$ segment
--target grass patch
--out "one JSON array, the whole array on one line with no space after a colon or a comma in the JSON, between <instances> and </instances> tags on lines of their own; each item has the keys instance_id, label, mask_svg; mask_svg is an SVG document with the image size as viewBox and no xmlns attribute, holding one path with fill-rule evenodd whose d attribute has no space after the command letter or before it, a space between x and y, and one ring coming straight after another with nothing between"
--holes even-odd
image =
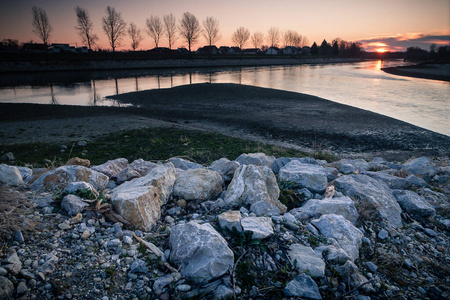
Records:
<instances>
[{"instance_id":1,"label":"grass patch","mask_svg":"<svg viewBox=\"0 0 450 300\"><path fill-rule=\"evenodd\" d=\"M89 159L93 165L101 164L111 159L122 158L127 158L130 162L139 158L150 161L163 161L175 156L183 157L201 164L207 165L214 161L223 157L233 160L243 153L249 153L260 152L277 157L304 157L305 153L277 146L254 142L242 139L229 137L223 135L192 130L186 130L170 128L146 128L110 134L90 142L84 147L74 144L71 151L61 152L61 144L47 144L43 143L12 145L8 145L0 147L0 153L12 152L16 158L15 165L31 164L36 167L46 166L45 159L55 162L55 165L63 164L72 157L80 157ZM70 145L66 143L70 149Z\"/></svg>"}]
</instances>

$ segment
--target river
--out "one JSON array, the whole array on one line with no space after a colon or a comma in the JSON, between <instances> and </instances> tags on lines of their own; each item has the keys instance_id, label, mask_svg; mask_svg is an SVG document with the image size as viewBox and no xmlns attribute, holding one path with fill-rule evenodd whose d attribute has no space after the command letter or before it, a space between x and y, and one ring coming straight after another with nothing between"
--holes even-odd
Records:
<instances>
[{"instance_id":1,"label":"river","mask_svg":"<svg viewBox=\"0 0 450 300\"><path fill-rule=\"evenodd\" d=\"M86 72L66 72L15 74L0 74L0 102L15 103L35 103L77 105L98 105L117 106L121 104L104 98L110 95L149 89L168 88L181 85L209 82L214 83L236 83L310 94L340 103L360 108L395 118L445 135L450 136L450 83L441 81L396 76L381 71L382 67L402 65L402 61L368 61L356 63L326 64L311 64L287 66L240 67L220 68L145 70Z\"/></svg>"}]
</instances>

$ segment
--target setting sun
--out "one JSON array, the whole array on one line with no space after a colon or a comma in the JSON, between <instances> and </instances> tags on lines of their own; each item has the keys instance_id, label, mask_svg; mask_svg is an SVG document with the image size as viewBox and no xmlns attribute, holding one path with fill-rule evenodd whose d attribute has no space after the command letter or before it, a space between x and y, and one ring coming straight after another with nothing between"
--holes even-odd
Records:
<instances>
[{"instance_id":1,"label":"setting sun","mask_svg":"<svg viewBox=\"0 0 450 300\"><path fill-rule=\"evenodd\" d=\"M374 50L379 53L384 53L388 51L386 48L378 48Z\"/></svg>"}]
</instances>

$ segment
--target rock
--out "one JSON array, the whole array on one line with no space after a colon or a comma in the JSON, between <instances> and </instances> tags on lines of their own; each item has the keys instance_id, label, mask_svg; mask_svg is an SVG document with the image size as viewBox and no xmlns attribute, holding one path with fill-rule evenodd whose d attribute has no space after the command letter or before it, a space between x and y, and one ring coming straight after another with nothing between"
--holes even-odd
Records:
<instances>
[{"instance_id":1,"label":"rock","mask_svg":"<svg viewBox=\"0 0 450 300\"><path fill-rule=\"evenodd\" d=\"M140 158L141 159L134 160L130 165L129 163L128 167L137 172L141 175L139 176L144 176L148 174L148 172L157 166L158 165L152 162L146 161Z\"/></svg>"},{"instance_id":2,"label":"rock","mask_svg":"<svg viewBox=\"0 0 450 300\"><path fill-rule=\"evenodd\" d=\"M83 211L85 207L88 207L89 205L81 200L81 198L75 195L73 195L69 194L64 197L61 203L61 207L67 212L69 216L74 216Z\"/></svg>"},{"instance_id":3,"label":"rock","mask_svg":"<svg viewBox=\"0 0 450 300\"><path fill-rule=\"evenodd\" d=\"M349 221L342 216L334 214L328 214L322 216L318 219L311 220L311 223L318 228L321 234L326 237L335 239L341 248L346 251L349 256L353 261L359 257L359 248L360 248L363 235L361 231L357 228Z\"/></svg>"},{"instance_id":4,"label":"rock","mask_svg":"<svg viewBox=\"0 0 450 300\"><path fill-rule=\"evenodd\" d=\"M319 252L322 253L322 257L324 257L328 263L330 263L336 265L344 264L347 260L351 260L351 258L348 254L348 253L338 246L337 247L333 245L326 245L322 246L319 246L315 248L315 252Z\"/></svg>"},{"instance_id":5,"label":"rock","mask_svg":"<svg viewBox=\"0 0 450 300\"><path fill-rule=\"evenodd\" d=\"M355 200L355 205L360 216L361 217L368 220L375 219L380 219L387 222L390 226L398 228L402 226L401 215L401 209L396 199L387 185L383 182L377 180L365 175L361 175L351 175L343 176L335 180L335 188L339 191Z\"/></svg>"},{"instance_id":6,"label":"rock","mask_svg":"<svg viewBox=\"0 0 450 300\"><path fill-rule=\"evenodd\" d=\"M274 233L273 230L273 224L271 218L267 217L247 217L242 219L241 220L241 225L243 229L244 232L252 232L252 239L260 240L266 238L270 236Z\"/></svg>"},{"instance_id":7,"label":"rock","mask_svg":"<svg viewBox=\"0 0 450 300\"><path fill-rule=\"evenodd\" d=\"M250 208L250 212L252 212L256 214L256 216L268 216L266 217L276 216L280 215L280 209L268 202L260 201L257 202L253 203Z\"/></svg>"},{"instance_id":8,"label":"rock","mask_svg":"<svg viewBox=\"0 0 450 300\"><path fill-rule=\"evenodd\" d=\"M117 182L118 184L122 184L123 182L128 181L135 178L141 177L140 173L134 170L128 166L120 171L117 176Z\"/></svg>"},{"instance_id":9,"label":"rock","mask_svg":"<svg viewBox=\"0 0 450 300\"><path fill-rule=\"evenodd\" d=\"M406 190L394 190L393 193L402 209L412 216L416 218L424 218L434 216L436 212L432 205L431 205L423 198L416 193L412 191Z\"/></svg>"},{"instance_id":10,"label":"rock","mask_svg":"<svg viewBox=\"0 0 450 300\"><path fill-rule=\"evenodd\" d=\"M275 156L268 156L263 153L251 153L249 154L242 154L235 160L241 165L249 165L264 166L270 168L271 168L272 164L275 160Z\"/></svg>"},{"instance_id":11,"label":"rock","mask_svg":"<svg viewBox=\"0 0 450 300\"><path fill-rule=\"evenodd\" d=\"M14 292L14 286L12 282L8 279L6 277L0 276L0 299L12 299Z\"/></svg>"},{"instance_id":12,"label":"rock","mask_svg":"<svg viewBox=\"0 0 450 300\"><path fill-rule=\"evenodd\" d=\"M175 265L181 268L180 273L188 279L194 280L197 282L207 282L212 279L217 278L228 272L232 268L234 261L234 255L231 249L228 248L226 240L208 223L199 224L192 221L186 224L180 224L173 227L171 231L169 243L171 248L170 259Z\"/></svg>"},{"instance_id":13,"label":"rock","mask_svg":"<svg viewBox=\"0 0 450 300\"><path fill-rule=\"evenodd\" d=\"M8 152L6 153L0 157L0 161L6 161L4 162L10 161L14 161L15 159L15 158L12 152Z\"/></svg>"},{"instance_id":14,"label":"rock","mask_svg":"<svg viewBox=\"0 0 450 300\"><path fill-rule=\"evenodd\" d=\"M177 286L177 290L181 292L186 292L190 290L191 290L191 286L187 284L181 284Z\"/></svg>"},{"instance_id":15,"label":"rock","mask_svg":"<svg viewBox=\"0 0 450 300\"><path fill-rule=\"evenodd\" d=\"M171 274L165 276L157 278L154 283L153 285L153 289L154 289L156 295L158 295L162 294L164 287L170 284L175 281L175 279L173 275Z\"/></svg>"},{"instance_id":16,"label":"rock","mask_svg":"<svg viewBox=\"0 0 450 300\"><path fill-rule=\"evenodd\" d=\"M5 276L9 273L8 272L5 268L1 267L0 268L0 278L1 276Z\"/></svg>"},{"instance_id":17,"label":"rock","mask_svg":"<svg viewBox=\"0 0 450 300\"><path fill-rule=\"evenodd\" d=\"M234 292L233 289L230 288L223 284L221 284L213 291L214 295L214 299L229 299L234 296ZM237 289L239 289L238 286ZM238 294L240 293L235 293Z\"/></svg>"},{"instance_id":18,"label":"rock","mask_svg":"<svg viewBox=\"0 0 450 300\"><path fill-rule=\"evenodd\" d=\"M333 214L341 215L348 220L354 224L355 224L359 216L354 203L350 198L346 197L341 197L337 198L328 198L321 200L313 199L306 202L302 207L295 208L289 212L298 220L303 222L308 221L312 218L316 218L326 214Z\"/></svg>"},{"instance_id":19,"label":"rock","mask_svg":"<svg viewBox=\"0 0 450 300\"><path fill-rule=\"evenodd\" d=\"M117 176L121 170L128 166L128 160L124 158L117 158L119 159L110 160L103 164L95 166L92 166L91 169L92 169L103 174L104 174L110 178L117 178Z\"/></svg>"},{"instance_id":20,"label":"rock","mask_svg":"<svg viewBox=\"0 0 450 300\"><path fill-rule=\"evenodd\" d=\"M18 169L23 181L26 183L30 181L32 179L33 175L33 170L27 167L17 167L17 169Z\"/></svg>"},{"instance_id":21,"label":"rock","mask_svg":"<svg viewBox=\"0 0 450 300\"><path fill-rule=\"evenodd\" d=\"M83 140L81 140L77 142L77 145L81 147L85 147L87 144L87 142Z\"/></svg>"},{"instance_id":22,"label":"rock","mask_svg":"<svg viewBox=\"0 0 450 300\"><path fill-rule=\"evenodd\" d=\"M364 172L364 175L366 175L371 177L377 180L382 181L390 188L393 189L406 189L410 187L409 181L404 178L399 177L384 173L380 172Z\"/></svg>"},{"instance_id":23,"label":"rock","mask_svg":"<svg viewBox=\"0 0 450 300\"><path fill-rule=\"evenodd\" d=\"M199 169L192 169L181 172L178 173L173 189L173 195L188 200L198 200L203 201L217 198L222 192L223 179L218 172L211 170L203 169L197 168Z\"/></svg>"},{"instance_id":24,"label":"rock","mask_svg":"<svg viewBox=\"0 0 450 300\"><path fill-rule=\"evenodd\" d=\"M20 230L16 230L14 234L14 237L17 242L22 243L25 241L21 231Z\"/></svg>"},{"instance_id":25,"label":"rock","mask_svg":"<svg viewBox=\"0 0 450 300\"><path fill-rule=\"evenodd\" d=\"M336 163L337 167L337 168L341 173L345 174L349 174L368 170L369 166L369 165L365 160L361 159L342 159Z\"/></svg>"},{"instance_id":26,"label":"rock","mask_svg":"<svg viewBox=\"0 0 450 300\"><path fill-rule=\"evenodd\" d=\"M299 273L305 272L310 276L314 278L322 278L325 274L325 263L314 251L311 247L304 246L300 244L291 244L287 253L290 261L295 268Z\"/></svg>"},{"instance_id":27,"label":"rock","mask_svg":"<svg viewBox=\"0 0 450 300\"><path fill-rule=\"evenodd\" d=\"M115 210L127 220L139 229L145 231L150 231L151 228L161 216L161 206L165 204L171 195L175 179L175 169L171 163L159 165L151 170L145 176L128 181L118 186L111 191L111 201Z\"/></svg>"},{"instance_id":28,"label":"rock","mask_svg":"<svg viewBox=\"0 0 450 300\"><path fill-rule=\"evenodd\" d=\"M0 185L19 186L24 184L22 177L17 167L4 164L0 164Z\"/></svg>"},{"instance_id":29,"label":"rock","mask_svg":"<svg viewBox=\"0 0 450 300\"><path fill-rule=\"evenodd\" d=\"M298 161L294 160L289 163L280 169L278 176L281 181L290 181L295 182L298 188L306 188L312 192L319 193L324 193L327 186L327 175L323 167L318 165L306 164L302 163Z\"/></svg>"},{"instance_id":30,"label":"rock","mask_svg":"<svg viewBox=\"0 0 450 300\"><path fill-rule=\"evenodd\" d=\"M82 181L78 181L74 182L70 182L65 188L65 191L70 194L75 194L78 192L90 192L92 198L97 198L99 194L98 192L90 183Z\"/></svg>"},{"instance_id":31,"label":"rock","mask_svg":"<svg viewBox=\"0 0 450 300\"><path fill-rule=\"evenodd\" d=\"M410 175L406 177L406 181L407 181L409 187L427 187L428 185L426 181L421 178L418 177L414 175Z\"/></svg>"},{"instance_id":32,"label":"rock","mask_svg":"<svg viewBox=\"0 0 450 300\"><path fill-rule=\"evenodd\" d=\"M373 262L369 261L365 263L367 268L371 271L369 272L375 273L376 273L376 272L378 268Z\"/></svg>"},{"instance_id":33,"label":"rock","mask_svg":"<svg viewBox=\"0 0 450 300\"><path fill-rule=\"evenodd\" d=\"M409 174L420 175L421 177L427 175L425 176L431 177L437 174L438 170L438 168L432 164L430 158L426 157L418 157L420 158L413 159L408 161L403 164L403 169L407 171L408 173Z\"/></svg>"},{"instance_id":34,"label":"rock","mask_svg":"<svg viewBox=\"0 0 450 300\"><path fill-rule=\"evenodd\" d=\"M87 159L85 159L77 157L73 157L65 164L68 165L76 165L80 166L89 167L90 165L90 161Z\"/></svg>"},{"instance_id":35,"label":"rock","mask_svg":"<svg viewBox=\"0 0 450 300\"><path fill-rule=\"evenodd\" d=\"M185 160L181 158L170 158L169 161L170 162L174 165L174 167L178 169L185 170L194 169L203 168L203 166L199 164Z\"/></svg>"},{"instance_id":36,"label":"rock","mask_svg":"<svg viewBox=\"0 0 450 300\"><path fill-rule=\"evenodd\" d=\"M105 175L94 170L81 166L63 166L46 173L41 176L34 182L30 186L30 190L44 190L50 192L56 192L62 190L64 190L69 183L83 181L89 183L93 186L95 190L100 191L106 188L110 179Z\"/></svg>"},{"instance_id":37,"label":"rock","mask_svg":"<svg viewBox=\"0 0 450 300\"><path fill-rule=\"evenodd\" d=\"M367 292L372 293L375 291L371 283L361 286L362 284L367 282L368 280L366 277L361 274L360 273L358 268L352 261L348 261L342 266L337 266L336 269L344 279L348 286L352 289L359 287L363 291Z\"/></svg>"},{"instance_id":38,"label":"rock","mask_svg":"<svg viewBox=\"0 0 450 300\"><path fill-rule=\"evenodd\" d=\"M311 277L303 273L297 276L287 284L284 290L284 295L290 297L298 297L304 299L310 299L317 300L322 299L317 285Z\"/></svg>"},{"instance_id":39,"label":"rock","mask_svg":"<svg viewBox=\"0 0 450 300\"><path fill-rule=\"evenodd\" d=\"M309 157L299 158L285 157L281 157L283 158L278 158L273 162L271 167L273 172L276 174L278 174L281 168L283 167L290 162L296 160L294 161L298 161L302 163L309 164L319 165L319 162L314 159L315 158Z\"/></svg>"},{"instance_id":40,"label":"rock","mask_svg":"<svg viewBox=\"0 0 450 300\"><path fill-rule=\"evenodd\" d=\"M22 264L16 252L14 251L6 258L5 263L6 263L3 267L10 273L13 275L17 275L20 271L22 267Z\"/></svg>"},{"instance_id":41,"label":"rock","mask_svg":"<svg viewBox=\"0 0 450 300\"><path fill-rule=\"evenodd\" d=\"M55 265L58 261L59 260L57 256L52 253L51 253L49 254L48 254L44 263L45 264L43 264L37 268L37 271L40 272L45 275L49 274L55 271L56 267Z\"/></svg>"},{"instance_id":42,"label":"rock","mask_svg":"<svg viewBox=\"0 0 450 300\"><path fill-rule=\"evenodd\" d=\"M28 288L26 284L24 283L26 282L20 282L17 287L16 292L17 295L20 296L26 294L28 292Z\"/></svg>"},{"instance_id":43,"label":"rock","mask_svg":"<svg viewBox=\"0 0 450 300\"><path fill-rule=\"evenodd\" d=\"M224 181L228 182L232 180L235 171L240 165L239 163L235 161L231 161L226 158L222 158L220 159L215 161L211 164L209 168L219 173L222 177Z\"/></svg>"},{"instance_id":44,"label":"rock","mask_svg":"<svg viewBox=\"0 0 450 300\"><path fill-rule=\"evenodd\" d=\"M148 272L148 268L147 267L146 262L140 259L135 259L131 265L130 266L130 272L135 273L146 273Z\"/></svg>"},{"instance_id":45,"label":"rock","mask_svg":"<svg viewBox=\"0 0 450 300\"><path fill-rule=\"evenodd\" d=\"M384 229L381 229L378 234L378 238L382 240L384 240L388 238L389 237L389 233Z\"/></svg>"},{"instance_id":46,"label":"rock","mask_svg":"<svg viewBox=\"0 0 450 300\"><path fill-rule=\"evenodd\" d=\"M227 190L224 201L230 206L237 206L250 205L258 201L263 201L268 202L279 208L281 213L286 213L286 208L278 199L280 191L279 190L274 173L267 167L260 167L253 165L241 165L235 172L234 176Z\"/></svg>"},{"instance_id":47,"label":"rock","mask_svg":"<svg viewBox=\"0 0 450 300\"><path fill-rule=\"evenodd\" d=\"M238 211L228 211L219 215L218 218L219 225L222 230L228 230L232 232L234 227L238 232L242 232L242 228L240 223L242 216L241 218L241 213Z\"/></svg>"}]
</instances>

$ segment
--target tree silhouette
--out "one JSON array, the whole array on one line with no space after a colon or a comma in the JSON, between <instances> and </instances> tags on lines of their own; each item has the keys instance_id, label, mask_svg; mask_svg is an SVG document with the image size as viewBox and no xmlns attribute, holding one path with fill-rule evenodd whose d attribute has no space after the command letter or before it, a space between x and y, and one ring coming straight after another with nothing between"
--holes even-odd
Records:
<instances>
[{"instance_id":1,"label":"tree silhouette","mask_svg":"<svg viewBox=\"0 0 450 300\"><path fill-rule=\"evenodd\" d=\"M141 32L141 31L134 23L130 23L128 31L128 33L132 41L131 46L134 52L140 43L143 39Z\"/></svg>"},{"instance_id":2,"label":"tree silhouette","mask_svg":"<svg viewBox=\"0 0 450 300\"><path fill-rule=\"evenodd\" d=\"M162 22L158 16L153 16L153 15L149 17L151 18L147 18L146 22L147 30L148 35L154 40L156 49L158 47L160 38L161 38L164 33L164 27Z\"/></svg>"},{"instance_id":3,"label":"tree silhouette","mask_svg":"<svg viewBox=\"0 0 450 300\"><path fill-rule=\"evenodd\" d=\"M318 55L319 53L319 49L316 43L315 41L311 47L311 52L310 50L311 55Z\"/></svg>"},{"instance_id":4,"label":"tree silhouette","mask_svg":"<svg viewBox=\"0 0 450 300\"><path fill-rule=\"evenodd\" d=\"M324 39L320 47L319 48L319 54L322 55L328 55L329 50L331 47L328 42Z\"/></svg>"},{"instance_id":5,"label":"tree silhouette","mask_svg":"<svg viewBox=\"0 0 450 300\"><path fill-rule=\"evenodd\" d=\"M176 38L176 18L171 14L167 15L166 14L163 18L165 29L165 33L168 39L169 50L170 49L171 49L174 42L175 42Z\"/></svg>"},{"instance_id":6,"label":"tree silhouette","mask_svg":"<svg viewBox=\"0 0 450 300\"><path fill-rule=\"evenodd\" d=\"M201 33L201 29L199 23L197 19L194 15L189 12L184 12L182 18L180 21L179 28L180 34L188 44L189 54L191 51L191 45L195 44L198 40L199 37Z\"/></svg>"},{"instance_id":7,"label":"tree silhouette","mask_svg":"<svg viewBox=\"0 0 450 300\"><path fill-rule=\"evenodd\" d=\"M103 26L102 27L107 36L113 52L115 52L116 47L120 46L120 42L122 38L126 32L126 24L121 16L121 14L115 10L115 8L108 6L106 9L106 16L102 17L102 22Z\"/></svg>"},{"instance_id":8,"label":"tree silhouette","mask_svg":"<svg viewBox=\"0 0 450 300\"><path fill-rule=\"evenodd\" d=\"M338 56L339 52L339 46L337 41L336 40L333 42L332 49L332 55L334 56Z\"/></svg>"},{"instance_id":9,"label":"tree silhouette","mask_svg":"<svg viewBox=\"0 0 450 300\"><path fill-rule=\"evenodd\" d=\"M250 34L249 30L243 27L239 27L233 34L232 37L232 41L242 50L245 44L248 40L250 38Z\"/></svg>"},{"instance_id":10,"label":"tree silhouette","mask_svg":"<svg viewBox=\"0 0 450 300\"><path fill-rule=\"evenodd\" d=\"M204 31L203 34L209 45L210 46L211 46L217 42L220 38L219 29L219 21L216 19L212 17L207 17L203 22Z\"/></svg>"},{"instance_id":11,"label":"tree silhouette","mask_svg":"<svg viewBox=\"0 0 450 300\"><path fill-rule=\"evenodd\" d=\"M267 40L270 45L270 47L275 47L278 45L280 38L280 33L279 29L275 27L271 27L268 31Z\"/></svg>"},{"instance_id":12,"label":"tree silhouette","mask_svg":"<svg viewBox=\"0 0 450 300\"><path fill-rule=\"evenodd\" d=\"M256 32L252 34L251 39L252 44L254 48L258 48L259 49L262 45L264 40L264 36L262 32Z\"/></svg>"},{"instance_id":13,"label":"tree silhouette","mask_svg":"<svg viewBox=\"0 0 450 300\"><path fill-rule=\"evenodd\" d=\"M32 19L33 32L37 34L40 39L42 39L42 40L45 45L48 45L49 38L50 34L53 29L49 22L48 17L45 11L41 8L39 8L35 6L32 7L33 21Z\"/></svg>"},{"instance_id":14,"label":"tree silhouette","mask_svg":"<svg viewBox=\"0 0 450 300\"><path fill-rule=\"evenodd\" d=\"M87 44L89 49L91 50L93 45L95 44L98 39L97 35L92 32L93 28L93 24L89 16L88 12L84 9L76 5L75 10L77 18L77 24L76 28L78 33L81 38L83 43Z\"/></svg>"}]
</instances>

